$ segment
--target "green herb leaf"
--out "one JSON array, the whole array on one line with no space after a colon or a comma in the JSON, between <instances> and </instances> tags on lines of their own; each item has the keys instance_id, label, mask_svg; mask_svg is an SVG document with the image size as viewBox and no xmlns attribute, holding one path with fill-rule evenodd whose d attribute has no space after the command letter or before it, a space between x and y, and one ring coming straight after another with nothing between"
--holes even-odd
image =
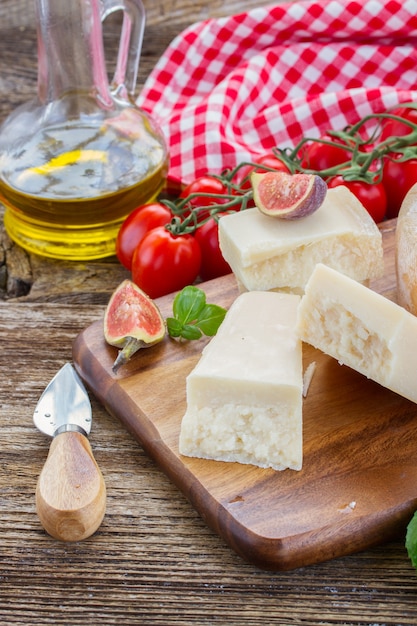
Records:
<instances>
[{"instance_id":1,"label":"green herb leaf","mask_svg":"<svg viewBox=\"0 0 417 626\"><path fill-rule=\"evenodd\" d=\"M166 319L167 329L170 336L175 338L176 337L180 337L183 326L180 321L174 318L170 317Z\"/></svg>"},{"instance_id":2,"label":"green herb leaf","mask_svg":"<svg viewBox=\"0 0 417 626\"><path fill-rule=\"evenodd\" d=\"M406 535L406 539L405 544L407 551L409 557L412 563L413 567L417 569L417 512L416 512L408 525Z\"/></svg>"},{"instance_id":3,"label":"green herb leaf","mask_svg":"<svg viewBox=\"0 0 417 626\"><path fill-rule=\"evenodd\" d=\"M197 318L204 307L206 303L206 294L200 289L193 286L187 286L180 291L176 296L173 303L173 311L174 317L184 324Z\"/></svg>"},{"instance_id":4,"label":"green herb leaf","mask_svg":"<svg viewBox=\"0 0 417 626\"><path fill-rule=\"evenodd\" d=\"M204 307L200 313L199 319L196 324L206 336L211 336L215 335L226 314L226 310L219 306L214 304L209 304Z\"/></svg>"},{"instance_id":5,"label":"green herb leaf","mask_svg":"<svg viewBox=\"0 0 417 626\"><path fill-rule=\"evenodd\" d=\"M199 329L197 326L187 324L183 326L181 334L182 338L189 340L195 340L201 338L203 333Z\"/></svg>"},{"instance_id":6,"label":"green herb leaf","mask_svg":"<svg viewBox=\"0 0 417 626\"><path fill-rule=\"evenodd\" d=\"M167 329L170 336L174 338L182 338L188 340L193 340L201 338L204 333L207 337L215 335L226 314L226 310L218 305L206 303L206 295L204 291L194 286L187 286L176 295L173 304L173 317L166 318Z\"/></svg>"}]
</instances>

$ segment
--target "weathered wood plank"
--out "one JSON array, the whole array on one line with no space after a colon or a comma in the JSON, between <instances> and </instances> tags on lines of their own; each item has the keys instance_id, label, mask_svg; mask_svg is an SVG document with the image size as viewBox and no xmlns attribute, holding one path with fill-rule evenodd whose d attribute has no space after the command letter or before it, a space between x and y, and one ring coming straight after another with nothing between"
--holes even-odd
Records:
<instances>
[{"instance_id":1,"label":"weathered wood plank","mask_svg":"<svg viewBox=\"0 0 417 626\"><path fill-rule=\"evenodd\" d=\"M103 312L103 306L19 302L0 303L1 386L0 471L0 619L4 624L77 626L81 624L177 626L208 625L252 626L259 623L289 625L415 625L417 621L416 595L417 581L401 540L358 554L290 572L276 574L262 571L246 563L236 555L209 529L182 495L148 457L137 443L116 420L112 419L93 397L93 424L90 441L106 482L108 499L106 516L98 533L82 543L64 544L47 537L37 520L34 504L35 484L49 448L49 440L35 430L32 424L33 408L44 386L63 363L71 358L71 343L76 334L99 318Z\"/></svg>"},{"instance_id":2,"label":"weathered wood plank","mask_svg":"<svg viewBox=\"0 0 417 626\"><path fill-rule=\"evenodd\" d=\"M9 296L8 302L0 302L0 427L0 621L5 624L36 625L43 624L72 626L103 624L197 626L243 626L263 623L270 624L314 626L336 624L372 625L415 625L417 621L416 597L417 581L401 540L349 557L278 575L264 572L245 563L218 538L118 421L112 419L98 402L92 398L94 420L90 441L106 480L108 499L107 513L98 534L79 544L62 544L45 535L36 517L34 496L36 481L49 449L49 440L34 429L31 416L36 402L45 385L64 362L71 359L71 343L77 334L102 316L107 296L124 272L114 260L93 264L72 266L21 255L4 239L0 248L0 299ZM0 120L17 105L32 97L36 88L36 42L32 0L0 0ZM140 85L166 45L186 24L210 15L232 13L264 2L221 2L145 0L149 18L139 79Z\"/></svg>"}]
</instances>

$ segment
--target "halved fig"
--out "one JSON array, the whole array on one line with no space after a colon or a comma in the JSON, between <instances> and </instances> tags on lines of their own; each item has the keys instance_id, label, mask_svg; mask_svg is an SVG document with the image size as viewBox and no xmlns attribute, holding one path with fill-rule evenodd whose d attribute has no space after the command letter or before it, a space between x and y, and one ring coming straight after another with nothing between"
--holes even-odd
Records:
<instances>
[{"instance_id":1,"label":"halved fig","mask_svg":"<svg viewBox=\"0 0 417 626\"><path fill-rule=\"evenodd\" d=\"M266 215L291 220L301 218L311 214L319 208L324 201L327 191L327 183L318 175L301 173L293 174L278 171L264 173L252 172L251 177L254 201L258 209Z\"/></svg>"},{"instance_id":2,"label":"halved fig","mask_svg":"<svg viewBox=\"0 0 417 626\"><path fill-rule=\"evenodd\" d=\"M130 280L126 279L114 290L106 309L104 319L104 334L106 342L121 349L113 365L114 373L124 364L141 348L151 346L159 342L164 338L166 331L165 322L156 304L149 296Z\"/></svg>"}]
</instances>

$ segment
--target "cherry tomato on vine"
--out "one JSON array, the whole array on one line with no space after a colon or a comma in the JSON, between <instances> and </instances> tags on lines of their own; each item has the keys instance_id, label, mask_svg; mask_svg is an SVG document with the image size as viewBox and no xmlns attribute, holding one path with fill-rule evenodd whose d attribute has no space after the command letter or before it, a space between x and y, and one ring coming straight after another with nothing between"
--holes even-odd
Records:
<instances>
[{"instance_id":1,"label":"cherry tomato on vine","mask_svg":"<svg viewBox=\"0 0 417 626\"><path fill-rule=\"evenodd\" d=\"M385 189L383 183L377 183L373 184L362 181L345 181L341 175L338 175L328 181L328 188L334 188L341 185L346 186L360 201L376 223L381 222L385 217L387 209L387 199Z\"/></svg>"},{"instance_id":2,"label":"cherry tomato on vine","mask_svg":"<svg viewBox=\"0 0 417 626\"><path fill-rule=\"evenodd\" d=\"M192 235L174 235L162 225L149 231L135 250L132 262L132 280L152 298L156 298L181 289L186 286L192 284L198 276L201 262L201 253L198 242Z\"/></svg>"},{"instance_id":3,"label":"cherry tomato on vine","mask_svg":"<svg viewBox=\"0 0 417 626\"><path fill-rule=\"evenodd\" d=\"M197 178L186 186L182 191L179 197L182 199L188 198L191 194L201 194L199 193L209 194L224 195L228 193L227 186L218 178L209 175L205 175ZM217 205L227 202L228 198L213 198L195 195L186 205L191 209L198 209L205 206ZM197 214L198 221L201 221L209 216L209 211L203 211L199 210ZM187 210L184 215L187 216Z\"/></svg>"},{"instance_id":4,"label":"cherry tomato on vine","mask_svg":"<svg viewBox=\"0 0 417 626\"><path fill-rule=\"evenodd\" d=\"M163 226L169 223L172 219L172 215L170 211L165 205L156 202L151 204L139 206L128 215L120 228L116 241L116 254L120 263L129 270L131 270L133 254L136 248L147 232L159 226Z\"/></svg>"},{"instance_id":5,"label":"cherry tomato on vine","mask_svg":"<svg viewBox=\"0 0 417 626\"><path fill-rule=\"evenodd\" d=\"M231 268L224 258L219 246L218 231L218 223L215 218L211 218L197 229L194 235L199 244L202 256L201 261L200 274L201 280L209 280L231 273ZM225 214L219 213L219 217Z\"/></svg>"},{"instance_id":6,"label":"cherry tomato on vine","mask_svg":"<svg viewBox=\"0 0 417 626\"><path fill-rule=\"evenodd\" d=\"M218 178L209 175L205 175L197 178L186 186L182 191L179 198L186 198L192 194L206 193L213 194L218 194L222 195L227 193L227 186ZM217 204L219 199L212 199L205 197L196 196L196 197L189 201L194 207L205 206L211 202Z\"/></svg>"},{"instance_id":7,"label":"cherry tomato on vine","mask_svg":"<svg viewBox=\"0 0 417 626\"><path fill-rule=\"evenodd\" d=\"M386 119L383 123L380 137L380 141L384 141L390 137L401 137L412 132L412 127L406 123L402 123L401 120L396 120ZM400 107L389 112L414 124L417 125L417 109L405 107Z\"/></svg>"},{"instance_id":8,"label":"cherry tomato on vine","mask_svg":"<svg viewBox=\"0 0 417 626\"><path fill-rule=\"evenodd\" d=\"M387 197L387 215L388 219L397 217L400 208L405 196L409 190L417 181L417 158L402 162L399 162L394 159L387 158L384 164L383 173L383 182Z\"/></svg>"},{"instance_id":9,"label":"cherry tomato on vine","mask_svg":"<svg viewBox=\"0 0 417 626\"><path fill-rule=\"evenodd\" d=\"M302 156L301 164L303 168L310 169L317 171L322 171L342 164L351 160L351 152L346 149L346 144L329 135L323 135L319 140L306 145L302 150ZM322 142L322 141L332 142L332 145Z\"/></svg>"},{"instance_id":10,"label":"cherry tomato on vine","mask_svg":"<svg viewBox=\"0 0 417 626\"><path fill-rule=\"evenodd\" d=\"M277 156L273 153L268 153L256 158L255 163L261 166L264 166L275 170L289 173L289 170L286 164ZM256 171L261 171L261 167L260 169Z\"/></svg>"}]
</instances>

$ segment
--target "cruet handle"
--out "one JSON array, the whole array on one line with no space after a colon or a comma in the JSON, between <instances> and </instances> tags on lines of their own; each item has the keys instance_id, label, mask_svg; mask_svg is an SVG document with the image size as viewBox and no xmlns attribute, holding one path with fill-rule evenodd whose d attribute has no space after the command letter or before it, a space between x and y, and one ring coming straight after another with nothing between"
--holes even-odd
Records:
<instances>
[{"instance_id":1,"label":"cruet handle","mask_svg":"<svg viewBox=\"0 0 417 626\"><path fill-rule=\"evenodd\" d=\"M124 13L116 68L111 87L111 91L115 94L122 96L128 94L133 96L135 88L142 47L145 24L146 18L144 6L141 0L101 0L101 20L104 21L106 17L112 13L120 10Z\"/></svg>"}]
</instances>

